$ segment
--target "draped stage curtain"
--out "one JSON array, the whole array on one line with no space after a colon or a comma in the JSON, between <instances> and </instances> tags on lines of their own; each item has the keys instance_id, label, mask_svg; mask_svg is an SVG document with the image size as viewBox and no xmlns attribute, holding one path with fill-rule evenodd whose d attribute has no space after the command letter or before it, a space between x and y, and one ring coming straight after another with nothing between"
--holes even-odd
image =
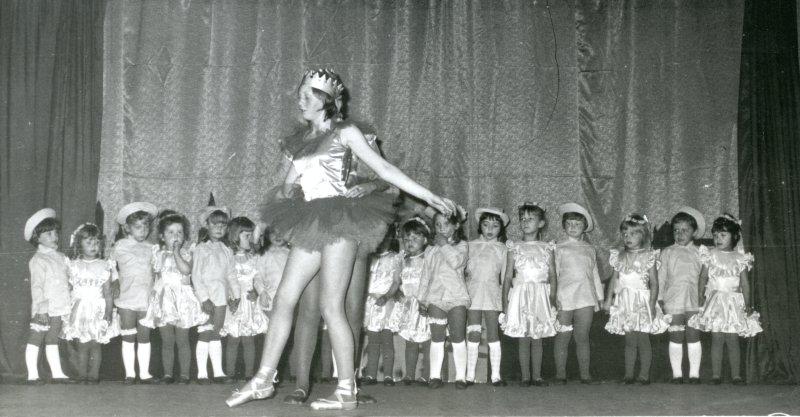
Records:
<instances>
[{"instance_id":1,"label":"draped stage curtain","mask_svg":"<svg viewBox=\"0 0 800 417\"><path fill-rule=\"evenodd\" d=\"M68 244L69 234L78 224L95 219L97 181L99 165L102 104L102 62L104 1L18 0L0 2L0 264L3 278L0 282L0 372L24 374L24 347L27 340L30 314L30 283L27 263L35 249L21 236L25 221L35 211L43 207L55 208L63 220L62 247Z\"/></svg>"}]
</instances>

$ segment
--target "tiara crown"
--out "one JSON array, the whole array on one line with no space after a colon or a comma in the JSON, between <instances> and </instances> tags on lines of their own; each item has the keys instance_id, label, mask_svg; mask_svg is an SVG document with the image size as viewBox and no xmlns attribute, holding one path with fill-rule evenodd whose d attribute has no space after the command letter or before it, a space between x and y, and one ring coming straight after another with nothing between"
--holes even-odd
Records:
<instances>
[{"instance_id":1,"label":"tiara crown","mask_svg":"<svg viewBox=\"0 0 800 417\"><path fill-rule=\"evenodd\" d=\"M307 70L304 75L304 80L313 88L323 91L331 96L335 98L341 95L344 89L344 86L339 76L331 69L318 69L316 70Z\"/></svg>"}]
</instances>

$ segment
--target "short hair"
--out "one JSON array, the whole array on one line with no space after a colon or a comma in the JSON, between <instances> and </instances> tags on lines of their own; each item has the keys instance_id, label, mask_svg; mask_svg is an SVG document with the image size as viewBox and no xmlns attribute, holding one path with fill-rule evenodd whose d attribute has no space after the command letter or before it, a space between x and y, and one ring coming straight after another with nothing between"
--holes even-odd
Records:
<instances>
[{"instance_id":1,"label":"short hair","mask_svg":"<svg viewBox=\"0 0 800 417\"><path fill-rule=\"evenodd\" d=\"M729 215L725 216L721 216L714 220L712 227L712 234L716 232L727 232L731 234L731 239L732 247L736 247L741 237L741 226L737 222L733 220L732 216Z\"/></svg>"},{"instance_id":2,"label":"short hair","mask_svg":"<svg viewBox=\"0 0 800 417\"><path fill-rule=\"evenodd\" d=\"M495 213L483 212L480 216L478 220L478 233L482 235L482 223L486 220L490 220L498 222L500 225L500 230L498 234L498 241L502 242L506 242L507 238L506 230L506 226L501 217Z\"/></svg>"},{"instance_id":3,"label":"short hair","mask_svg":"<svg viewBox=\"0 0 800 417\"><path fill-rule=\"evenodd\" d=\"M236 217L230 220L228 224L228 245L235 254L240 248L239 235L243 232L253 232L255 228L255 224L249 218L242 216Z\"/></svg>"},{"instance_id":4,"label":"short hair","mask_svg":"<svg viewBox=\"0 0 800 417\"><path fill-rule=\"evenodd\" d=\"M687 213L683 212L679 212L673 216L670 223L671 227L674 228L676 224L680 222L684 222L688 224L696 231L698 228L698 226L696 218Z\"/></svg>"},{"instance_id":5,"label":"short hair","mask_svg":"<svg viewBox=\"0 0 800 417\"><path fill-rule=\"evenodd\" d=\"M190 224L186 217L173 211L172 213L159 213L158 234L159 245L163 247L167 244L162 240L161 236L171 224L181 224L184 236L184 241L189 240Z\"/></svg>"},{"instance_id":6,"label":"short hair","mask_svg":"<svg viewBox=\"0 0 800 417\"><path fill-rule=\"evenodd\" d=\"M620 224L619 229L620 233L624 233L627 230L632 228L640 230L643 236L643 246L647 247L651 246L652 234L649 228L649 223L645 217L636 213L634 213L627 216Z\"/></svg>"},{"instance_id":7,"label":"short hair","mask_svg":"<svg viewBox=\"0 0 800 417\"><path fill-rule=\"evenodd\" d=\"M419 217L412 217L412 218L404 222L401 228L401 232L403 236L413 233L424 237L427 242L430 238L430 229L423 219Z\"/></svg>"},{"instance_id":8,"label":"short hair","mask_svg":"<svg viewBox=\"0 0 800 417\"><path fill-rule=\"evenodd\" d=\"M584 225L584 232L588 227L588 222L586 218L583 214L575 212L565 212L562 216L562 228L564 228L568 220L580 220Z\"/></svg>"},{"instance_id":9,"label":"short hair","mask_svg":"<svg viewBox=\"0 0 800 417\"><path fill-rule=\"evenodd\" d=\"M437 212L434 217L434 222L436 217L443 216L447 222L455 226L456 228L453 235L453 243L459 243L464 240L462 224L458 211L456 210L448 216L444 216L441 212Z\"/></svg>"},{"instance_id":10,"label":"short hair","mask_svg":"<svg viewBox=\"0 0 800 417\"><path fill-rule=\"evenodd\" d=\"M229 218L227 213L222 210L215 210L210 213L206 219L206 225L202 225L198 232L198 242L207 242L210 238L208 231L207 225L211 224L215 224L224 223L227 227ZM222 240L224 243L229 234L226 229L226 233Z\"/></svg>"},{"instance_id":11,"label":"short hair","mask_svg":"<svg viewBox=\"0 0 800 417\"><path fill-rule=\"evenodd\" d=\"M99 243L99 258L103 258L105 237L102 232L102 231L97 225L91 224L84 224L74 235L74 240L72 243L70 250L70 255L71 259L78 259L82 252L82 242L87 239L94 238L98 239Z\"/></svg>"},{"instance_id":12,"label":"short hair","mask_svg":"<svg viewBox=\"0 0 800 417\"><path fill-rule=\"evenodd\" d=\"M525 203L518 207L518 217L521 219L524 214L530 214L537 215L541 220L545 220L545 210L539 206L533 203Z\"/></svg>"},{"instance_id":13,"label":"short hair","mask_svg":"<svg viewBox=\"0 0 800 417\"><path fill-rule=\"evenodd\" d=\"M48 217L40 222L34 229L28 242L35 247L37 247L39 243L38 239L40 235L50 231L55 230L60 232L61 228L61 224L59 220L52 217Z\"/></svg>"}]
</instances>

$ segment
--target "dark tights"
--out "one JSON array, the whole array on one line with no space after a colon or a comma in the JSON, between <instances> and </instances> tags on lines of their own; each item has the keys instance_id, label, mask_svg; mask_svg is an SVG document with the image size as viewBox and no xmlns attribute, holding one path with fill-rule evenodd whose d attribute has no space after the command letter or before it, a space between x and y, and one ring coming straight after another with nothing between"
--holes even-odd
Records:
<instances>
[{"instance_id":1,"label":"dark tights","mask_svg":"<svg viewBox=\"0 0 800 417\"><path fill-rule=\"evenodd\" d=\"M174 357L175 345L177 345L180 370L181 377L190 378L191 348L189 342L189 329L178 328L170 325L159 327L162 343L161 350L163 370L163 376L165 377L174 375Z\"/></svg>"},{"instance_id":2,"label":"dark tights","mask_svg":"<svg viewBox=\"0 0 800 417\"><path fill-rule=\"evenodd\" d=\"M367 351L368 356L366 370L366 376L377 378L378 365L379 355L382 354L383 362L383 370L384 378L392 378L394 365L394 334L389 330L383 330L379 332L367 331L368 340Z\"/></svg>"},{"instance_id":3,"label":"dark tights","mask_svg":"<svg viewBox=\"0 0 800 417\"><path fill-rule=\"evenodd\" d=\"M92 341L85 343L78 343L78 373L81 378L99 379L99 370L102 356L100 344L94 341Z\"/></svg>"},{"instance_id":4,"label":"dark tights","mask_svg":"<svg viewBox=\"0 0 800 417\"><path fill-rule=\"evenodd\" d=\"M712 344L711 348L712 366L712 378L721 378L723 355L723 347L727 344L729 362L731 369L731 377L736 379L741 377L740 370L740 353L739 338L738 334L732 333L712 332Z\"/></svg>"},{"instance_id":5,"label":"dark tights","mask_svg":"<svg viewBox=\"0 0 800 417\"><path fill-rule=\"evenodd\" d=\"M405 340L405 365L406 369L404 379L414 380L415 378L417 365L420 352L423 354L423 362L422 375L429 375L429 360L428 356L430 348L430 340L422 343L416 343L411 341Z\"/></svg>"},{"instance_id":6,"label":"dark tights","mask_svg":"<svg viewBox=\"0 0 800 417\"><path fill-rule=\"evenodd\" d=\"M236 362L239 344L241 343L243 352L244 368L244 376L248 379L254 375L255 357L255 345L254 336L247 336L237 337L227 336L226 357L226 367L225 371L228 376L233 376L235 373Z\"/></svg>"},{"instance_id":7,"label":"dark tights","mask_svg":"<svg viewBox=\"0 0 800 417\"><path fill-rule=\"evenodd\" d=\"M652 353L649 334L641 332L628 332L625 336L625 378L629 379L633 379L634 375L634 369L638 350L639 360L640 358L640 372L639 378L642 380L649 380L649 374L652 357Z\"/></svg>"},{"instance_id":8,"label":"dark tights","mask_svg":"<svg viewBox=\"0 0 800 417\"><path fill-rule=\"evenodd\" d=\"M541 371L543 347L542 346L542 339L534 339L527 337L519 338L519 348L518 352L522 379L524 381L530 381L532 376L535 381L541 379ZM533 375L531 375L531 364L533 368Z\"/></svg>"},{"instance_id":9,"label":"dark tights","mask_svg":"<svg viewBox=\"0 0 800 417\"><path fill-rule=\"evenodd\" d=\"M563 310L558 312L558 320L561 325L573 325L573 331L559 332L555 337L554 353L556 366L556 379L566 379L566 365L569 343L573 336L576 343L576 350L580 372L580 378L585 380L591 378L590 371L590 350L589 333L593 317L594 310L592 306L573 310L565 311Z\"/></svg>"}]
</instances>

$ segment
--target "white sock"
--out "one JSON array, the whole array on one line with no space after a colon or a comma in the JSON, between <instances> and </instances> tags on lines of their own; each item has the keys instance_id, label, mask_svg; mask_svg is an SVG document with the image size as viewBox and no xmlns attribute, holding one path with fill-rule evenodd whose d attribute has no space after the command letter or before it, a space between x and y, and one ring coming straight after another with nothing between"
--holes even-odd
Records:
<instances>
[{"instance_id":1,"label":"white sock","mask_svg":"<svg viewBox=\"0 0 800 417\"><path fill-rule=\"evenodd\" d=\"M208 350L214 374L214 377L224 377L226 376L223 370L222 363L222 348L220 340L213 340L208 343Z\"/></svg>"},{"instance_id":2,"label":"white sock","mask_svg":"<svg viewBox=\"0 0 800 417\"><path fill-rule=\"evenodd\" d=\"M130 342L122 341L121 347L122 355L123 362L125 370L126 378L135 378L136 374L135 369L135 360L136 354L135 349L134 342Z\"/></svg>"},{"instance_id":3,"label":"white sock","mask_svg":"<svg viewBox=\"0 0 800 417\"><path fill-rule=\"evenodd\" d=\"M60 379L64 378L68 378L63 372L61 367L59 350L57 344L47 344L46 347L46 355L47 361L50 367L51 371L52 378L56 378Z\"/></svg>"},{"instance_id":4,"label":"white sock","mask_svg":"<svg viewBox=\"0 0 800 417\"><path fill-rule=\"evenodd\" d=\"M139 375L140 379L144 380L151 379L152 375L149 373L149 369L151 350L151 343L138 343L137 350L137 357L139 368Z\"/></svg>"},{"instance_id":5,"label":"white sock","mask_svg":"<svg viewBox=\"0 0 800 417\"><path fill-rule=\"evenodd\" d=\"M444 357L444 342L431 342L429 350L430 370L430 379L441 379L441 375L442 365Z\"/></svg>"},{"instance_id":6,"label":"white sock","mask_svg":"<svg viewBox=\"0 0 800 417\"><path fill-rule=\"evenodd\" d=\"M687 343L689 363L690 367L690 378L698 378L700 377L699 373L702 356L702 347L701 342L697 341L699 342Z\"/></svg>"},{"instance_id":7,"label":"white sock","mask_svg":"<svg viewBox=\"0 0 800 417\"><path fill-rule=\"evenodd\" d=\"M196 359L198 371L197 379L208 379L207 368L207 364L209 356L209 342L202 341L198 341L196 347Z\"/></svg>"},{"instance_id":8,"label":"white sock","mask_svg":"<svg viewBox=\"0 0 800 417\"><path fill-rule=\"evenodd\" d=\"M492 371L491 379L493 382L501 380L500 371L502 354L501 345L500 341L488 343L490 356L490 360Z\"/></svg>"},{"instance_id":9,"label":"white sock","mask_svg":"<svg viewBox=\"0 0 800 417\"><path fill-rule=\"evenodd\" d=\"M682 378L683 345L679 343L669 342L669 358L672 370L673 378Z\"/></svg>"},{"instance_id":10,"label":"white sock","mask_svg":"<svg viewBox=\"0 0 800 417\"><path fill-rule=\"evenodd\" d=\"M467 362L466 341L463 341L459 343L451 343L453 350L453 358L455 366L456 376L456 381L465 381L465 376L466 372Z\"/></svg>"},{"instance_id":11,"label":"white sock","mask_svg":"<svg viewBox=\"0 0 800 417\"><path fill-rule=\"evenodd\" d=\"M39 346L27 344L26 349L25 356L28 378L28 380L38 380L39 378L38 368Z\"/></svg>"},{"instance_id":12,"label":"white sock","mask_svg":"<svg viewBox=\"0 0 800 417\"><path fill-rule=\"evenodd\" d=\"M467 342L467 363L466 380L474 383L475 377L475 370L479 354L479 342Z\"/></svg>"}]
</instances>

